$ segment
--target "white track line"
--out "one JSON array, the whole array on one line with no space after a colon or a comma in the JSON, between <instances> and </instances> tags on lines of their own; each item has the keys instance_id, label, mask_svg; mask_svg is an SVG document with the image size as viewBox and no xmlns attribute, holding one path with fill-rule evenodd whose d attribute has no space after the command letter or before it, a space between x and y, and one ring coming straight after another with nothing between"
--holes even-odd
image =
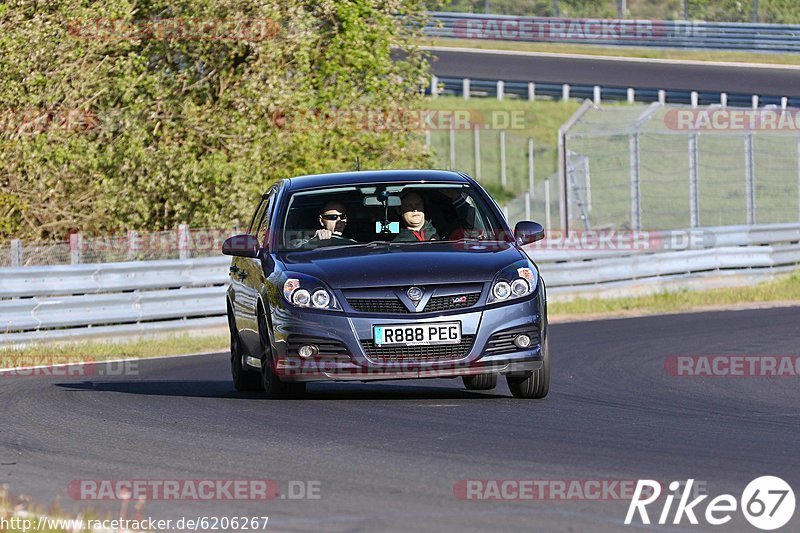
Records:
<instances>
[{"instance_id":1,"label":"white track line","mask_svg":"<svg viewBox=\"0 0 800 533\"><path fill-rule=\"evenodd\" d=\"M14 372L52 368L70 367L82 365L107 364L112 364L136 361L140 361L159 360L176 358L191 357L223 353L225 349L213 351L201 352L186 354L147 357L135 357L118 359L100 360L79 361L64 363L59 363L48 365L42 365L22 367L13 367L0 369L0 374ZM48 357L44 356L25 355L20 358L25 358ZM1 355L0 360L5 359Z\"/></svg>"},{"instance_id":2,"label":"white track line","mask_svg":"<svg viewBox=\"0 0 800 533\"><path fill-rule=\"evenodd\" d=\"M504 55L572 59L587 59L601 61L645 63L683 65L731 67L738 68L753 68L773 70L800 70L800 65L771 64L713 61L666 59L660 58L649 58L614 56L560 53L490 49L485 49L439 46L420 46L422 50L493 55Z\"/></svg>"}]
</instances>

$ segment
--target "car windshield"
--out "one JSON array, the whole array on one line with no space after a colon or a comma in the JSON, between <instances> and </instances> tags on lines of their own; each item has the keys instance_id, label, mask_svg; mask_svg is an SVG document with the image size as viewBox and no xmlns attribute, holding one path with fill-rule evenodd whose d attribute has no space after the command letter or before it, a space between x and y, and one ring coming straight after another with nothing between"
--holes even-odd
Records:
<instances>
[{"instance_id":1,"label":"car windshield","mask_svg":"<svg viewBox=\"0 0 800 533\"><path fill-rule=\"evenodd\" d=\"M487 240L503 240L507 238L495 212L474 189L465 184L412 183L408 184L393 183L331 188L321 190L299 191L292 194L285 217L279 249L283 251L309 250L322 247L362 245L375 242L405 243L409 244L439 241L454 241L464 239Z\"/></svg>"}]
</instances>

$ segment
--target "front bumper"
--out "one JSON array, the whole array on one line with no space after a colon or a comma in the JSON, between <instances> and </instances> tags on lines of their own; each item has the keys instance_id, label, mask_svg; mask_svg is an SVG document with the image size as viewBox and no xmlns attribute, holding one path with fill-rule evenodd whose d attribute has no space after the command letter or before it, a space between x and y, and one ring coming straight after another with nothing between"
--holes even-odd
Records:
<instances>
[{"instance_id":1,"label":"front bumper","mask_svg":"<svg viewBox=\"0 0 800 533\"><path fill-rule=\"evenodd\" d=\"M505 374L524 373L541 368L543 363L542 345L546 334L546 313L541 296L542 290L537 290L531 297L503 305L470 308L459 312L444 312L434 316L388 315L318 311L309 309L299 309L287 306L274 309L272 313L272 336L275 373L284 381L362 381L431 378L447 378L488 373ZM471 338L471 345L457 358L435 360L422 357L386 361L367 354L365 342L372 339L373 326L379 324L422 324L461 321L462 337ZM536 341L529 348L495 353L486 350L494 334L517 329L535 330L538 334ZM303 358L297 354L295 338L318 339L327 345L340 347L337 353Z\"/></svg>"}]
</instances>

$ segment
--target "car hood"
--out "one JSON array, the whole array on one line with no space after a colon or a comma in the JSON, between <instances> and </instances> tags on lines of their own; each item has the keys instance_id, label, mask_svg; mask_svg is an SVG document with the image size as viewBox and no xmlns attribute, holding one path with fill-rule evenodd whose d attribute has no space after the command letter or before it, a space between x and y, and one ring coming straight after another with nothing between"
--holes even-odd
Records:
<instances>
[{"instance_id":1,"label":"car hood","mask_svg":"<svg viewBox=\"0 0 800 533\"><path fill-rule=\"evenodd\" d=\"M379 244L316 249L312 251L278 253L278 257L287 270L315 276L336 289L423 284L481 282L491 281L501 269L525 257L512 243L498 242L447 242L435 243Z\"/></svg>"}]
</instances>

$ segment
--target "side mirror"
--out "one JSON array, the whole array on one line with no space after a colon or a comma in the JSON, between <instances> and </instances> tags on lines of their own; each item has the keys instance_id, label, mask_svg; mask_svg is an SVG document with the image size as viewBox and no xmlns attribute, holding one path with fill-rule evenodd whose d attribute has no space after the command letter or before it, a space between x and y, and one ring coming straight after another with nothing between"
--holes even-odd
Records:
<instances>
[{"instance_id":1,"label":"side mirror","mask_svg":"<svg viewBox=\"0 0 800 533\"><path fill-rule=\"evenodd\" d=\"M226 255L255 258L259 257L260 245L256 237L248 234L244 234L231 237L225 240L222 247L222 253Z\"/></svg>"},{"instance_id":2,"label":"side mirror","mask_svg":"<svg viewBox=\"0 0 800 533\"><path fill-rule=\"evenodd\" d=\"M545 231L542 225L536 222L530 221L521 221L516 224L514 232L515 239L519 245L524 245L539 241L545 238Z\"/></svg>"}]
</instances>

